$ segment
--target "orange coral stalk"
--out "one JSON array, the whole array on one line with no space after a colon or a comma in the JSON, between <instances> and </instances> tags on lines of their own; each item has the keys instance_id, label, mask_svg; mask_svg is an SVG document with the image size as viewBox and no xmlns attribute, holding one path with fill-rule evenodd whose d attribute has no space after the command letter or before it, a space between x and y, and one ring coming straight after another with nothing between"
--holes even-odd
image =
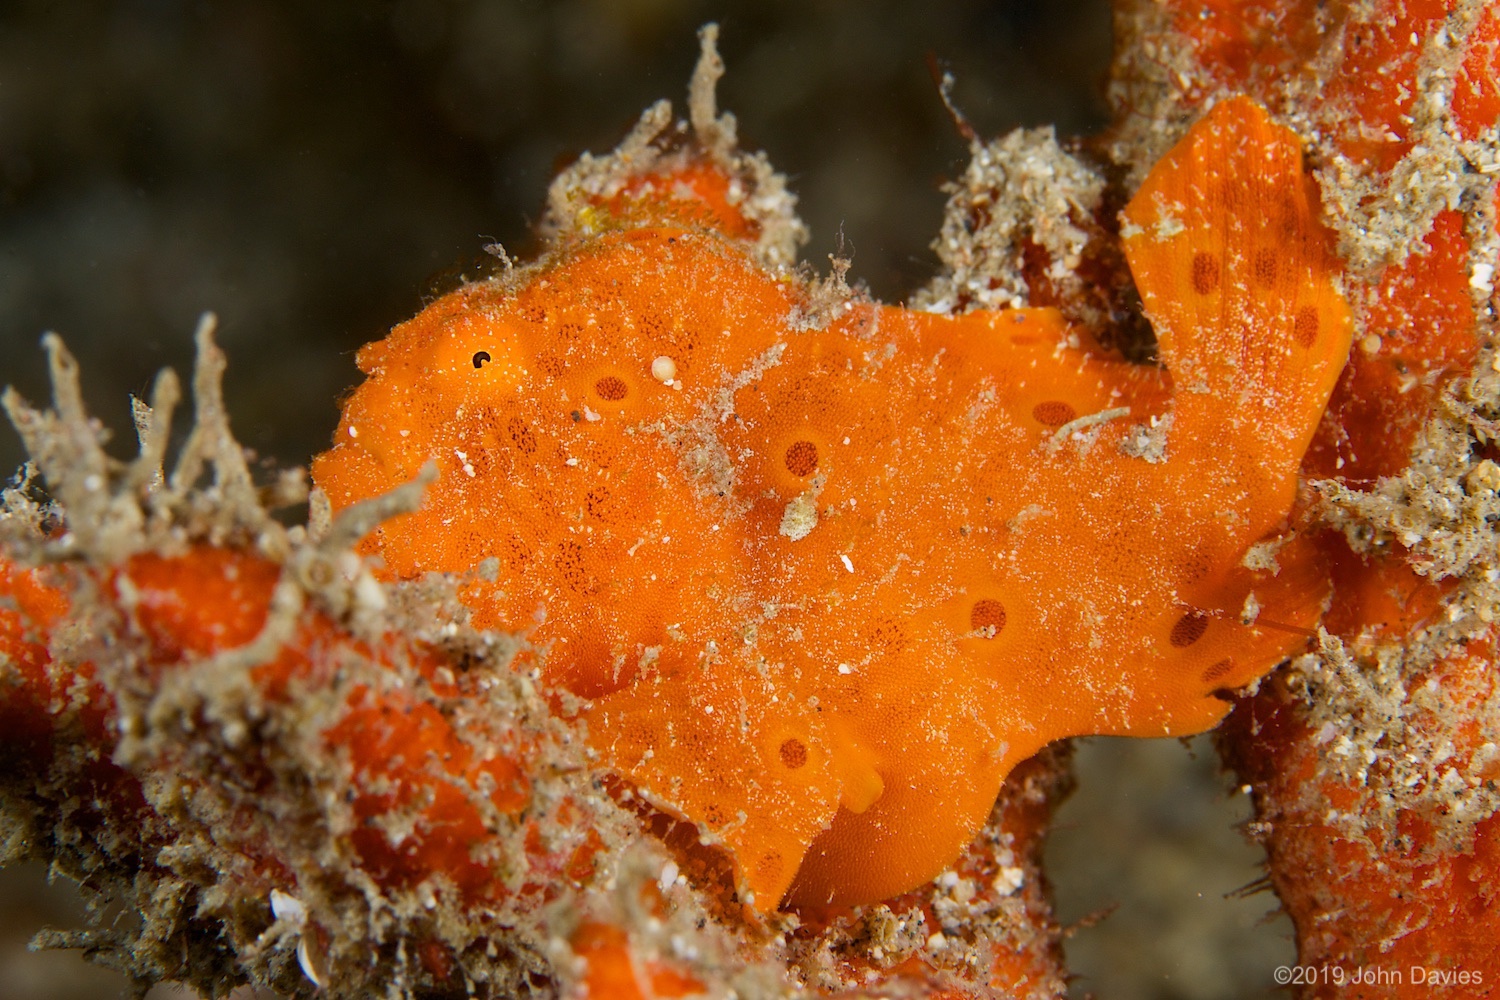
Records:
<instances>
[{"instance_id":1,"label":"orange coral stalk","mask_svg":"<svg viewBox=\"0 0 1500 1000\"><path fill-rule=\"evenodd\" d=\"M1461 726L1454 732L1438 717L1412 721L1452 736L1457 754L1447 762L1455 781L1450 804L1435 815L1382 802L1366 785L1327 767L1326 757L1343 754L1346 734L1310 727L1297 701L1278 685L1236 711L1222 737L1229 763L1255 788L1275 888L1299 931L1299 966L1304 972L1300 996L1421 997L1440 987L1473 998L1494 996L1498 987L1492 948L1500 936L1500 818L1482 793L1476 801L1465 794L1471 783L1493 790L1500 771L1490 734ZM1496 697L1493 649L1484 643L1452 658L1428 679L1448 692L1456 710L1483 720ZM1377 758L1374 768L1391 767Z\"/></svg>"}]
</instances>

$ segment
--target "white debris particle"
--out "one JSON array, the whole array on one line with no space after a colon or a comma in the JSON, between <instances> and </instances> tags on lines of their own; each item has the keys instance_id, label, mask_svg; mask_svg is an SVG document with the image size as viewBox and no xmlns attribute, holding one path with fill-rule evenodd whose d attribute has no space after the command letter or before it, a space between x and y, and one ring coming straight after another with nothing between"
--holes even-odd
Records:
<instances>
[{"instance_id":1,"label":"white debris particle","mask_svg":"<svg viewBox=\"0 0 1500 1000\"><path fill-rule=\"evenodd\" d=\"M296 953L299 965L306 976L318 989L322 989L327 983L312 954L308 937L304 936L299 940Z\"/></svg>"},{"instance_id":2,"label":"white debris particle","mask_svg":"<svg viewBox=\"0 0 1500 1000\"><path fill-rule=\"evenodd\" d=\"M672 953L679 958L691 961L697 959L701 953L699 948L695 946L687 936L682 934L674 934L670 939Z\"/></svg>"},{"instance_id":3,"label":"white debris particle","mask_svg":"<svg viewBox=\"0 0 1500 1000\"><path fill-rule=\"evenodd\" d=\"M1258 617L1262 607L1252 590L1246 597L1240 615L1241 623L1248 626L1254 624Z\"/></svg>"},{"instance_id":4,"label":"white debris particle","mask_svg":"<svg viewBox=\"0 0 1500 1000\"><path fill-rule=\"evenodd\" d=\"M1279 551L1288 541L1288 537L1281 537L1255 543L1249 547L1241 561L1243 567L1252 571L1279 574L1280 568L1277 558Z\"/></svg>"},{"instance_id":5,"label":"white debris particle","mask_svg":"<svg viewBox=\"0 0 1500 1000\"><path fill-rule=\"evenodd\" d=\"M1500 491L1500 465L1489 459L1484 459L1475 466L1465 479L1466 491L1471 495L1476 495L1484 491Z\"/></svg>"},{"instance_id":6,"label":"white debris particle","mask_svg":"<svg viewBox=\"0 0 1500 1000\"><path fill-rule=\"evenodd\" d=\"M662 383L671 384L675 378L677 369L675 362L670 356L658 356L651 363L651 375Z\"/></svg>"},{"instance_id":7,"label":"white debris particle","mask_svg":"<svg viewBox=\"0 0 1500 1000\"><path fill-rule=\"evenodd\" d=\"M1171 216L1163 216L1157 223L1155 227L1155 234L1158 240L1169 239L1185 231L1185 227L1179 220Z\"/></svg>"},{"instance_id":8,"label":"white debris particle","mask_svg":"<svg viewBox=\"0 0 1500 1000\"><path fill-rule=\"evenodd\" d=\"M1173 418L1171 412L1161 416L1151 415L1148 423L1134 426L1129 429L1119 443L1118 450L1128 456L1142 459L1149 463L1156 464L1166 460L1168 437Z\"/></svg>"},{"instance_id":9,"label":"white debris particle","mask_svg":"<svg viewBox=\"0 0 1500 1000\"><path fill-rule=\"evenodd\" d=\"M1118 407L1080 416L1058 428L1047 442L1048 453L1054 453L1061 448L1064 443L1070 440L1080 443L1080 453L1086 455L1094 439L1084 432L1103 424L1130 415L1130 407Z\"/></svg>"},{"instance_id":10,"label":"white debris particle","mask_svg":"<svg viewBox=\"0 0 1500 1000\"><path fill-rule=\"evenodd\" d=\"M582 410L585 420L592 422L598 422L601 418L600 414L585 405Z\"/></svg>"},{"instance_id":11,"label":"white debris particle","mask_svg":"<svg viewBox=\"0 0 1500 1000\"><path fill-rule=\"evenodd\" d=\"M846 663L840 663L837 667L838 674L843 675L848 675L852 673L852 667Z\"/></svg>"},{"instance_id":12,"label":"white debris particle","mask_svg":"<svg viewBox=\"0 0 1500 1000\"><path fill-rule=\"evenodd\" d=\"M306 909L298 898L278 889L272 889L270 893L270 903L274 919L286 920L294 924L302 924L306 918Z\"/></svg>"},{"instance_id":13,"label":"white debris particle","mask_svg":"<svg viewBox=\"0 0 1500 1000\"><path fill-rule=\"evenodd\" d=\"M991 884L994 889L1002 896L1011 896L1024 885L1024 870L1018 867L1001 867Z\"/></svg>"},{"instance_id":14,"label":"white debris particle","mask_svg":"<svg viewBox=\"0 0 1500 1000\"><path fill-rule=\"evenodd\" d=\"M658 881L658 887L662 893L666 893L672 885L676 882L679 872L679 867L675 862L669 860L663 866Z\"/></svg>"},{"instance_id":15,"label":"white debris particle","mask_svg":"<svg viewBox=\"0 0 1500 1000\"><path fill-rule=\"evenodd\" d=\"M362 572L354 581L354 596L356 603L361 609L372 612L383 611L387 606L385 591L377 581L368 572Z\"/></svg>"},{"instance_id":16,"label":"white debris particle","mask_svg":"<svg viewBox=\"0 0 1500 1000\"><path fill-rule=\"evenodd\" d=\"M1480 262L1474 264L1471 276L1470 287L1486 295L1492 294L1494 290L1494 284L1495 266L1487 262Z\"/></svg>"},{"instance_id":17,"label":"white debris particle","mask_svg":"<svg viewBox=\"0 0 1500 1000\"><path fill-rule=\"evenodd\" d=\"M794 541L799 540L809 534L818 522L816 503L811 490L799 495L787 503L779 528L779 533Z\"/></svg>"},{"instance_id":18,"label":"white debris particle","mask_svg":"<svg viewBox=\"0 0 1500 1000\"><path fill-rule=\"evenodd\" d=\"M839 557L845 569L850 573L854 573L854 567L851 560L847 554L840 554Z\"/></svg>"}]
</instances>

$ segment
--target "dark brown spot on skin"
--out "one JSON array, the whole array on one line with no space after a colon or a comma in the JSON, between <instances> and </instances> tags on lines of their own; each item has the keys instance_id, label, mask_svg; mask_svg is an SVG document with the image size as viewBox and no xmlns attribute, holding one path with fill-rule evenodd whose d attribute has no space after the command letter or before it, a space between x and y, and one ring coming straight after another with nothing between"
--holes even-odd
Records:
<instances>
[{"instance_id":1,"label":"dark brown spot on skin","mask_svg":"<svg viewBox=\"0 0 1500 1000\"><path fill-rule=\"evenodd\" d=\"M788 446L784 455L784 464L787 470L797 477L806 477L815 471L818 465L819 458L816 446L812 441L798 440Z\"/></svg>"},{"instance_id":2,"label":"dark brown spot on skin","mask_svg":"<svg viewBox=\"0 0 1500 1000\"><path fill-rule=\"evenodd\" d=\"M1201 252L1194 255L1191 266L1191 284L1194 291L1200 295L1207 295L1217 290L1220 283L1220 268L1219 261L1210 254Z\"/></svg>"},{"instance_id":3,"label":"dark brown spot on skin","mask_svg":"<svg viewBox=\"0 0 1500 1000\"><path fill-rule=\"evenodd\" d=\"M1199 612L1189 612L1178 619L1172 628L1169 639L1171 645L1178 648L1185 648L1194 644L1201 638L1207 629L1209 620L1207 616Z\"/></svg>"},{"instance_id":4,"label":"dark brown spot on skin","mask_svg":"<svg viewBox=\"0 0 1500 1000\"><path fill-rule=\"evenodd\" d=\"M1319 319L1317 310L1312 307L1302 307L1295 316L1293 334L1298 344L1305 348L1311 347L1316 340L1319 330Z\"/></svg>"},{"instance_id":5,"label":"dark brown spot on skin","mask_svg":"<svg viewBox=\"0 0 1500 1000\"><path fill-rule=\"evenodd\" d=\"M628 394L628 387L624 381L616 376L603 376L597 380L594 386L595 391L601 399L611 402L616 402L625 398Z\"/></svg>"},{"instance_id":6,"label":"dark brown spot on skin","mask_svg":"<svg viewBox=\"0 0 1500 1000\"><path fill-rule=\"evenodd\" d=\"M557 546L554 562L555 568L569 588L580 594L591 593L594 589L592 578L587 569L587 562L583 548L579 543L568 539Z\"/></svg>"},{"instance_id":7,"label":"dark brown spot on skin","mask_svg":"<svg viewBox=\"0 0 1500 1000\"><path fill-rule=\"evenodd\" d=\"M869 632L866 638L866 646L886 654L895 654L900 652L906 647L907 641L906 632L901 623L893 619L884 619Z\"/></svg>"},{"instance_id":8,"label":"dark brown spot on skin","mask_svg":"<svg viewBox=\"0 0 1500 1000\"><path fill-rule=\"evenodd\" d=\"M1229 673L1233 668L1233 661L1226 658L1215 663L1206 669L1202 676L1203 683L1210 684Z\"/></svg>"},{"instance_id":9,"label":"dark brown spot on skin","mask_svg":"<svg viewBox=\"0 0 1500 1000\"><path fill-rule=\"evenodd\" d=\"M1059 427L1068 423L1076 418L1076 410L1066 402L1055 400L1039 402L1033 407L1032 414L1033 418L1043 425L1051 427Z\"/></svg>"},{"instance_id":10,"label":"dark brown spot on skin","mask_svg":"<svg viewBox=\"0 0 1500 1000\"><path fill-rule=\"evenodd\" d=\"M531 549L521 540L513 536L505 540L509 564L518 569L525 569L531 565L533 557Z\"/></svg>"},{"instance_id":11,"label":"dark brown spot on skin","mask_svg":"<svg viewBox=\"0 0 1500 1000\"><path fill-rule=\"evenodd\" d=\"M1252 264L1254 279L1260 287L1268 289L1276 286L1278 274L1278 261L1276 252L1269 248L1260 248L1255 251Z\"/></svg>"},{"instance_id":12,"label":"dark brown spot on skin","mask_svg":"<svg viewBox=\"0 0 1500 1000\"><path fill-rule=\"evenodd\" d=\"M589 514L597 518L604 518L607 512L610 495L609 491L603 487L597 487L587 493L585 499L586 509Z\"/></svg>"},{"instance_id":13,"label":"dark brown spot on skin","mask_svg":"<svg viewBox=\"0 0 1500 1000\"><path fill-rule=\"evenodd\" d=\"M532 432L523 420L519 417L511 417L507 423L507 432L514 446L524 454L530 455L535 453L537 449L537 442Z\"/></svg>"},{"instance_id":14,"label":"dark brown spot on skin","mask_svg":"<svg viewBox=\"0 0 1500 1000\"><path fill-rule=\"evenodd\" d=\"M1279 212L1280 216L1279 223L1283 239L1289 243L1295 242L1306 233L1306 229L1302 215L1295 204L1289 201L1281 205Z\"/></svg>"},{"instance_id":15,"label":"dark brown spot on skin","mask_svg":"<svg viewBox=\"0 0 1500 1000\"><path fill-rule=\"evenodd\" d=\"M794 738L789 738L782 743L779 748L779 755L782 762L788 769L798 769L805 765L808 757L807 747L800 741Z\"/></svg>"},{"instance_id":16,"label":"dark brown spot on skin","mask_svg":"<svg viewBox=\"0 0 1500 1000\"><path fill-rule=\"evenodd\" d=\"M1003 604L997 600L986 598L975 602L971 610L970 625L974 630L985 632L987 638L992 638L1004 628L1007 618Z\"/></svg>"}]
</instances>

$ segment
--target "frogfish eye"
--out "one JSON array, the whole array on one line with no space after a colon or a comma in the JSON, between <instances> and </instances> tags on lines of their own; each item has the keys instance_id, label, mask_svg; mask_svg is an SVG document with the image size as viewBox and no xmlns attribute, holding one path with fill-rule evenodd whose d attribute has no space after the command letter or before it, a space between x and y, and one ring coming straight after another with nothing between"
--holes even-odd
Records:
<instances>
[{"instance_id":1,"label":"frogfish eye","mask_svg":"<svg viewBox=\"0 0 1500 1000\"><path fill-rule=\"evenodd\" d=\"M477 369L481 368L486 363L491 361L491 355L486 351L481 350L474 354L472 360L473 366Z\"/></svg>"}]
</instances>

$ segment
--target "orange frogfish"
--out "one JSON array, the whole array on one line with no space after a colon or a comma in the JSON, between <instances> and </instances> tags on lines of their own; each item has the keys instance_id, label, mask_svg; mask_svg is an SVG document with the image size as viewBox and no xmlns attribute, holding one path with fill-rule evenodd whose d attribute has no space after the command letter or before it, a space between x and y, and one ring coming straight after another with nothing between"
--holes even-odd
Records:
<instances>
[{"instance_id":1,"label":"orange frogfish","mask_svg":"<svg viewBox=\"0 0 1500 1000\"><path fill-rule=\"evenodd\" d=\"M692 131L654 109L613 157L585 161L554 200L554 240L542 262L453 291L357 354L367 380L347 398L334 447L314 461L313 476L337 509L409 481L432 459L440 472L419 511L386 523L362 543L394 580L436 571L466 575L463 596L476 626L525 631L542 653L544 681L584 698L580 711L597 758L658 808L691 821L732 856L742 897L759 908L870 902L910 889L944 871L983 822L1008 771L1050 741L1077 734L1184 735L1214 727L1230 707L1227 693L1260 677L1307 639L1329 589L1313 547L1288 527L1300 462L1348 353L1351 321L1296 137L1247 98L1221 102L1154 168L1122 216L1125 251L1159 344L1159 367L1118 360L1047 307L941 315L872 303L841 283L796 275L771 236L779 178L733 146L728 121L694 106Z\"/></svg>"}]
</instances>

